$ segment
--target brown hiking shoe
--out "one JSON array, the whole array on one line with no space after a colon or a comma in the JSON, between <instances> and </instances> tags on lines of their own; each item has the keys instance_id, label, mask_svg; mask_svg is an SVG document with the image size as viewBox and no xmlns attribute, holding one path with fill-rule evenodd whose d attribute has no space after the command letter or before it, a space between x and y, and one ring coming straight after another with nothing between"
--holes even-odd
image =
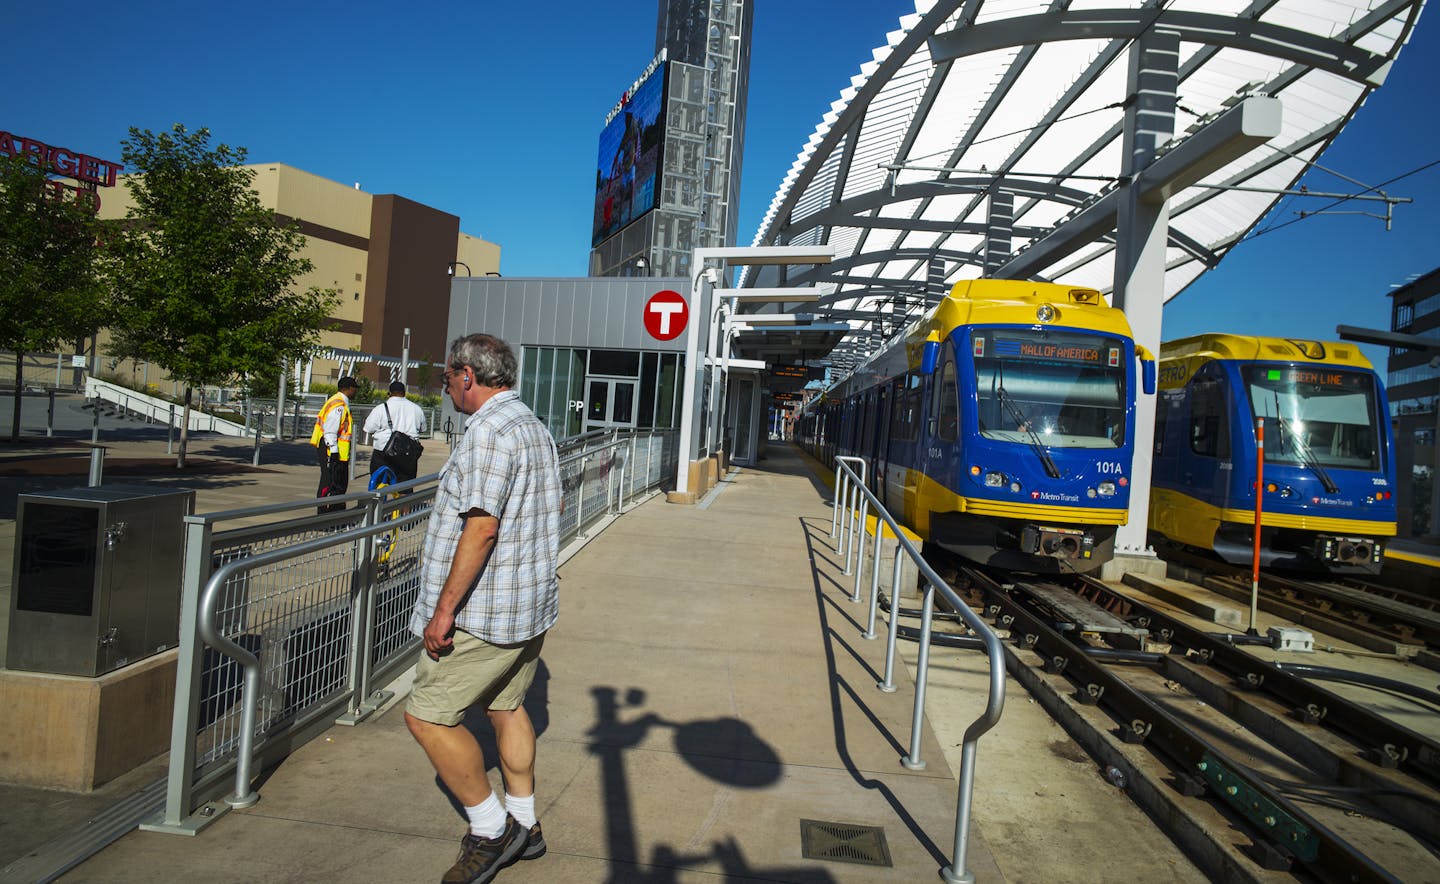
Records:
<instances>
[{"instance_id":1,"label":"brown hiking shoe","mask_svg":"<svg viewBox=\"0 0 1440 884\"><path fill-rule=\"evenodd\" d=\"M542 833L540 823L538 821L529 829L526 847L520 855L520 860L530 860L538 858L544 855L547 849Z\"/></svg>"},{"instance_id":2,"label":"brown hiking shoe","mask_svg":"<svg viewBox=\"0 0 1440 884\"><path fill-rule=\"evenodd\" d=\"M511 863L526 846L527 833L513 817L507 815L505 828L497 838L487 839L467 833L462 839L460 853L455 864L442 878L442 884L483 884L492 880L500 870Z\"/></svg>"}]
</instances>

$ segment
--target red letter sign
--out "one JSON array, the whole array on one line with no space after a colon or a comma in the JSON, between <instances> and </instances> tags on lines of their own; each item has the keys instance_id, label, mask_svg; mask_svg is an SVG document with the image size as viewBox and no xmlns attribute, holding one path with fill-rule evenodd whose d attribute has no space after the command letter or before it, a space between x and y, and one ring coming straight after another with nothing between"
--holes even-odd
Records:
<instances>
[{"instance_id":1,"label":"red letter sign","mask_svg":"<svg viewBox=\"0 0 1440 884\"><path fill-rule=\"evenodd\" d=\"M672 290L662 290L650 297L645 306L643 319L646 330L653 337L659 340L670 340L680 335L685 329L688 317L688 305L680 294Z\"/></svg>"}]
</instances>

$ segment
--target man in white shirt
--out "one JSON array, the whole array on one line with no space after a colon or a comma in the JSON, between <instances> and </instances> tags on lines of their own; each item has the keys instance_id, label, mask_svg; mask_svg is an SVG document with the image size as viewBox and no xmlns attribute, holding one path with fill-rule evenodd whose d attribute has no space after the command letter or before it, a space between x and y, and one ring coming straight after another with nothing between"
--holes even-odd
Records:
<instances>
[{"instance_id":1,"label":"man in white shirt","mask_svg":"<svg viewBox=\"0 0 1440 884\"><path fill-rule=\"evenodd\" d=\"M392 433L398 432L418 441L427 426L424 411L415 403L406 398L406 387L402 382L396 381L389 385L389 396L382 404L371 411L364 425L364 431L371 436L373 448L370 471L372 475L384 466L389 466L395 474L397 482L407 481L416 477L415 465L392 462L384 456L384 450L390 441Z\"/></svg>"}]
</instances>

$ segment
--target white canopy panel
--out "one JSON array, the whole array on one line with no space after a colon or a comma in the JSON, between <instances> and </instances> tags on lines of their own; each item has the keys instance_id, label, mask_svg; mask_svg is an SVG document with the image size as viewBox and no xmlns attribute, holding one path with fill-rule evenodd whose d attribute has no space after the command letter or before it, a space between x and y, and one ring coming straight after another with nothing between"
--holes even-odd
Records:
<instances>
[{"instance_id":1,"label":"white canopy panel","mask_svg":"<svg viewBox=\"0 0 1440 884\"><path fill-rule=\"evenodd\" d=\"M896 310L916 312L958 280L983 275L988 247L995 276L1010 276L1004 260L1039 242L1117 186L1122 170L1123 121L1131 47L1150 28L1180 33L1175 146L1248 95L1269 95L1283 103L1281 134L1172 197L1164 298L1171 299L1223 257L1265 215L1329 144L1385 75L1419 18L1424 0L1053 0L917 0L915 14L905 16L826 112L781 184L753 242L758 245L833 245L837 260L814 268L753 267L741 282L745 287L832 283L835 293L821 303L836 317L867 329L855 337L862 347L896 326ZM1113 229L1026 275L1111 290L1114 274ZM992 227L992 196L1013 197L1013 218L998 236Z\"/></svg>"}]
</instances>

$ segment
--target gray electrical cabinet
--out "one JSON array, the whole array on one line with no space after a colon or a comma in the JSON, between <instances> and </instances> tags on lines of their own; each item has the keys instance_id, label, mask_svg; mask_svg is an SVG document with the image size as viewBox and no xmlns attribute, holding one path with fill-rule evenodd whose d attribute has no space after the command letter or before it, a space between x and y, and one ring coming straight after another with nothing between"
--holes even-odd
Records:
<instances>
[{"instance_id":1,"label":"gray electrical cabinet","mask_svg":"<svg viewBox=\"0 0 1440 884\"><path fill-rule=\"evenodd\" d=\"M184 542L183 518L194 511L194 491L117 485L106 485L18 496L7 659L9 669L94 677L177 645Z\"/></svg>"}]
</instances>

